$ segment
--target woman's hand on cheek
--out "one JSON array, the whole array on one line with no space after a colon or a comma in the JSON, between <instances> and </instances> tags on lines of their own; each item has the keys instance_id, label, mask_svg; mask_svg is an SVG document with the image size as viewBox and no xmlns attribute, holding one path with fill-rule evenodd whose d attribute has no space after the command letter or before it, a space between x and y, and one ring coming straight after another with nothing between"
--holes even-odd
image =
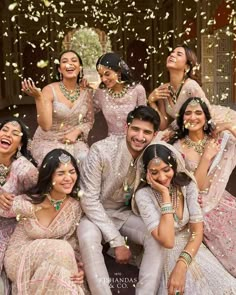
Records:
<instances>
[{"instance_id":1,"label":"woman's hand on cheek","mask_svg":"<svg viewBox=\"0 0 236 295\"><path fill-rule=\"evenodd\" d=\"M162 194L169 192L169 191L168 187L166 187L155 180L153 178L150 172L148 171L146 176L147 182L152 188Z\"/></svg>"}]
</instances>

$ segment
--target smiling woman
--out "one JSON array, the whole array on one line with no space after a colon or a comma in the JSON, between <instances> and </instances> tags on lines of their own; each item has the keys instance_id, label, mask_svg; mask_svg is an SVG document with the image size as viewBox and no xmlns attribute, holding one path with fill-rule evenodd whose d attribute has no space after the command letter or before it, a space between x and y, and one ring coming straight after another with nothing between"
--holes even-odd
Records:
<instances>
[{"instance_id":1,"label":"smiling woman","mask_svg":"<svg viewBox=\"0 0 236 295\"><path fill-rule=\"evenodd\" d=\"M10 118L0 122L0 207L4 210L8 210L13 202L14 195L23 193L31 187L34 186L37 180L38 172L37 168L32 164L33 160L28 150L27 151L28 138L26 126L17 118ZM15 218L8 218L0 217L0 294L8 294L9 285L3 266L3 260L8 242L16 224ZM1 281L3 281L3 287L1 287Z\"/></svg>"},{"instance_id":2,"label":"smiling woman","mask_svg":"<svg viewBox=\"0 0 236 295\"><path fill-rule=\"evenodd\" d=\"M4 260L4 265L8 276L12 282L12 294L33 294L46 292L56 294L73 294L84 295L83 280L84 275L79 258L79 249L77 241L75 238L75 230L80 219L82 212L78 199L78 183L79 173L76 161L69 153L61 149L54 149L46 155L39 170L39 174L38 181L35 187L30 190L27 195L22 195L16 196L10 209L6 210L0 209L0 215L7 217L15 217L19 221L9 243Z\"/></svg>"},{"instance_id":3,"label":"smiling woman","mask_svg":"<svg viewBox=\"0 0 236 295\"><path fill-rule=\"evenodd\" d=\"M226 294L236 294L236 281L212 254L209 249L202 244L203 232L203 218L201 209L198 203L198 189L194 177L185 167L184 159L181 153L177 151L174 147L160 140L157 144L152 144L147 147L143 154L143 163L146 174L146 181L143 180L133 199L133 208L135 212L140 214L150 234L165 248L163 255L164 265L162 269L160 286L157 295L182 295L217 294L221 295ZM225 280L218 280L221 276ZM229 257L233 260L233 255ZM222 225L218 228L222 229Z\"/></svg>"},{"instance_id":4,"label":"smiling woman","mask_svg":"<svg viewBox=\"0 0 236 295\"><path fill-rule=\"evenodd\" d=\"M108 135L125 135L125 128L126 118L129 112L134 109L134 107L141 105L146 105L146 93L144 87L140 84L136 83L128 66L118 54L111 52L103 55L98 59L96 66L99 76L100 74L101 82L99 88L95 91L94 98L95 108L102 111L106 120L108 127Z\"/></svg>"},{"instance_id":5,"label":"smiling woman","mask_svg":"<svg viewBox=\"0 0 236 295\"><path fill-rule=\"evenodd\" d=\"M50 151L55 148L62 148L68 150L71 154L75 156L78 161L82 160L86 156L88 151L87 140L88 134L93 125L94 119L92 99L92 95L90 89L83 87L81 83L83 76L83 64L79 55L74 50L68 50L61 53L59 58L58 73L60 77L60 82L55 82L46 86L41 90L35 86L34 82L30 79L22 81L22 91L35 98L38 122L39 126L36 131L32 143L32 153L34 157L40 165L44 156Z\"/></svg>"}]
</instances>

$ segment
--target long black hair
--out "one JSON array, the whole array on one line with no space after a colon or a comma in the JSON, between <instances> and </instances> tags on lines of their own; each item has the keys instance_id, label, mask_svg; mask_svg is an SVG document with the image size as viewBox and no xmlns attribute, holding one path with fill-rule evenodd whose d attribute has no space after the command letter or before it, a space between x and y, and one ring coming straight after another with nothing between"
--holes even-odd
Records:
<instances>
[{"instance_id":1,"label":"long black hair","mask_svg":"<svg viewBox=\"0 0 236 295\"><path fill-rule=\"evenodd\" d=\"M96 68L98 71L99 65L100 65L104 66L112 70L120 75L121 82L122 82L127 85L132 85L137 84L137 81L135 81L132 73L131 70L122 58L117 54L113 52L109 52L99 57L96 64ZM106 87L104 83L102 81L99 86L99 88L104 88Z\"/></svg>"},{"instance_id":2,"label":"long black hair","mask_svg":"<svg viewBox=\"0 0 236 295\"><path fill-rule=\"evenodd\" d=\"M52 178L53 174L58 167L59 167L61 163L59 157L63 154L69 156L71 160L71 164L72 164L76 172L77 176L78 176L71 193L70 196L74 198L78 198L79 182L79 172L76 160L75 159L70 153L65 150L61 149L55 149L51 151L44 157L44 158L42 163L39 169L38 181L34 188L30 190L27 194L30 198L30 200L33 204L37 204L41 203L45 200L46 196L46 194L48 194L52 188Z\"/></svg>"},{"instance_id":3,"label":"long black hair","mask_svg":"<svg viewBox=\"0 0 236 295\"><path fill-rule=\"evenodd\" d=\"M171 150L169 150L166 146L159 144L153 144L149 146L148 146L143 155L143 164L145 172L147 173L148 166L151 160L152 160L157 157L161 159L161 160L172 168L174 172L174 175L171 181L172 184L176 186L184 186L190 183L191 179L188 175L183 172L177 172L177 162Z\"/></svg>"},{"instance_id":4,"label":"long black hair","mask_svg":"<svg viewBox=\"0 0 236 295\"><path fill-rule=\"evenodd\" d=\"M22 133L21 140L21 147L20 151L23 156L31 162L32 162L33 165L37 166L36 162L32 156L28 148L29 140L28 127L18 118L12 117L10 117L5 119L0 122L0 130L8 123L16 121L20 126L21 132ZM15 160L17 157L17 149L16 152L14 156Z\"/></svg>"},{"instance_id":5,"label":"long black hair","mask_svg":"<svg viewBox=\"0 0 236 295\"><path fill-rule=\"evenodd\" d=\"M201 98L197 97L190 97L184 102L179 111L176 121L178 128L175 135L170 139L169 143L173 144L176 140L184 138L187 134L188 136L189 131L186 127L185 129L184 116L185 112L187 107L191 101L195 100L201 107L205 115L206 119L206 126L204 129L204 133L211 135L211 134L214 129L210 112L207 105L206 104Z\"/></svg>"},{"instance_id":6,"label":"long black hair","mask_svg":"<svg viewBox=\"0 0 236 295\"><path fill-rule=\"evenodd\" d=\"M57 66L57 80L60 80L60 74L59 69L62 56L66 53L72 52L73 53L76 55L79 61L81 67L80 70L79 74L77 78L77 83L80 83L82 80L84 75L83 68L83 64L82 59L78 53L74 50L70 49L66 50L65 50L60 53L59 58L59 64Z\"/></svg>"}]
</instances>

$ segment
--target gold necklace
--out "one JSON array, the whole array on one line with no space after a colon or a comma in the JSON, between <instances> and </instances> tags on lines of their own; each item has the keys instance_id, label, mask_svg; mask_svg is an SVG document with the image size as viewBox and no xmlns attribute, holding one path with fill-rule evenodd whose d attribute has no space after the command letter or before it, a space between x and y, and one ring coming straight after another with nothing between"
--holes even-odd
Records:
<instances>
[{"instance_id":1,"label":"gold necklace","mask_svg":"<svg viewBox=\"0 0 236 295\"><path fill-rule=\"evenodd\" d=\"M122 98L127 92L129 88L126 84L120 92L114 92L114 90L110 88L107 89L109 95L113 98Z\"/></svg>"},{"instance_id":2,"label":"gold necklace","mask_svg":"<svg viewBox=\"0 0 236 295\"><path fill-rule=\"evenodd\" d=\"M208 140L208 136L205 134L203 139L196 142L192 141L188 135L186 136L185 137L183 143L184 144L188 147L186 148L192 148L200 155L202 155L204 151L205 147L206 144Z\"/></svg>"},{"instance_id":3,"label":"gold necklace","mask_svg":"<svg viewBox=\"0 0 236 295\"><path fill-rule=\"evenodd\" d=\"M173 86L170 84L168 87L168 89L170 92L171 97L174 104L176 104L178 97L182 89L183 85L185 81L185 77L181 82L181 83L177 90L175 91Z\"/></svg>"},{"instance_id":4,"label":"gold necklace","mask_svg":"<svg viewBox=\"0 0 236 295\"><path fill-rule=\"evenodd\" d=\"M63 94L67 99L73 103L76 99L77 100L80 94L80 90L78 85L75 86L77 87L73 90L68 90L65 86L62 81L59 84L60 89Z\"/></svg>"},{"instance_id":5,"label":"gold necklace","mask_svg":"<svg viewBox=\"0 0 236 295\"><path fill-rule=\"evenodd\" d=\"M0 164L0 186L3 186L6 182L6 180L10 171L11 164L9 167L8 167L3 164Z\"/></svg>"},{"instance_id":6,"label":"gold necklace","mask_svg":"<svg viewBox=\"0 0 236 295\"><path fill-rule=\"evenodd\" d=\"M46 194L46 195L49 200L51 204L55 209L57 211L59 211L61 206L67 197L67 195L62 199L58 200L54 199L49 195L51 194Z\"/></svg>"}]
</instances>

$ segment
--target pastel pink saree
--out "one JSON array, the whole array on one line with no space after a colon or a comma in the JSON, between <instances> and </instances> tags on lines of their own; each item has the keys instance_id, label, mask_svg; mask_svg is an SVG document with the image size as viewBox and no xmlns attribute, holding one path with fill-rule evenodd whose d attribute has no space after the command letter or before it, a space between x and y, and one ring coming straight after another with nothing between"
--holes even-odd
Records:
<instances>
[{"instance_id":1,"label":"pastel pink saree","mask_svg":"<svg viewBox=\"0 0 236 295\"><path fill-rule=\"evenodd\" d=\"M14 232L11 237L7 250L5 254L4 263L7 275L12 282L12 294L35 294L60 294L66 295L77 294L81 295L85 294L83 287L76 284L70 280L71 276L78 272L77 259L79 259L78 244L75 238L75 230L81 216L81 210L79 202L74 199L69 198L48 227L41 225L36 218L35 211L39 209L40 205L34 205L27 201L25 195L16 196L11 211L0 211L0 215L7 217L16 216L19 221Z\"/></svg>"}]
</instances>

